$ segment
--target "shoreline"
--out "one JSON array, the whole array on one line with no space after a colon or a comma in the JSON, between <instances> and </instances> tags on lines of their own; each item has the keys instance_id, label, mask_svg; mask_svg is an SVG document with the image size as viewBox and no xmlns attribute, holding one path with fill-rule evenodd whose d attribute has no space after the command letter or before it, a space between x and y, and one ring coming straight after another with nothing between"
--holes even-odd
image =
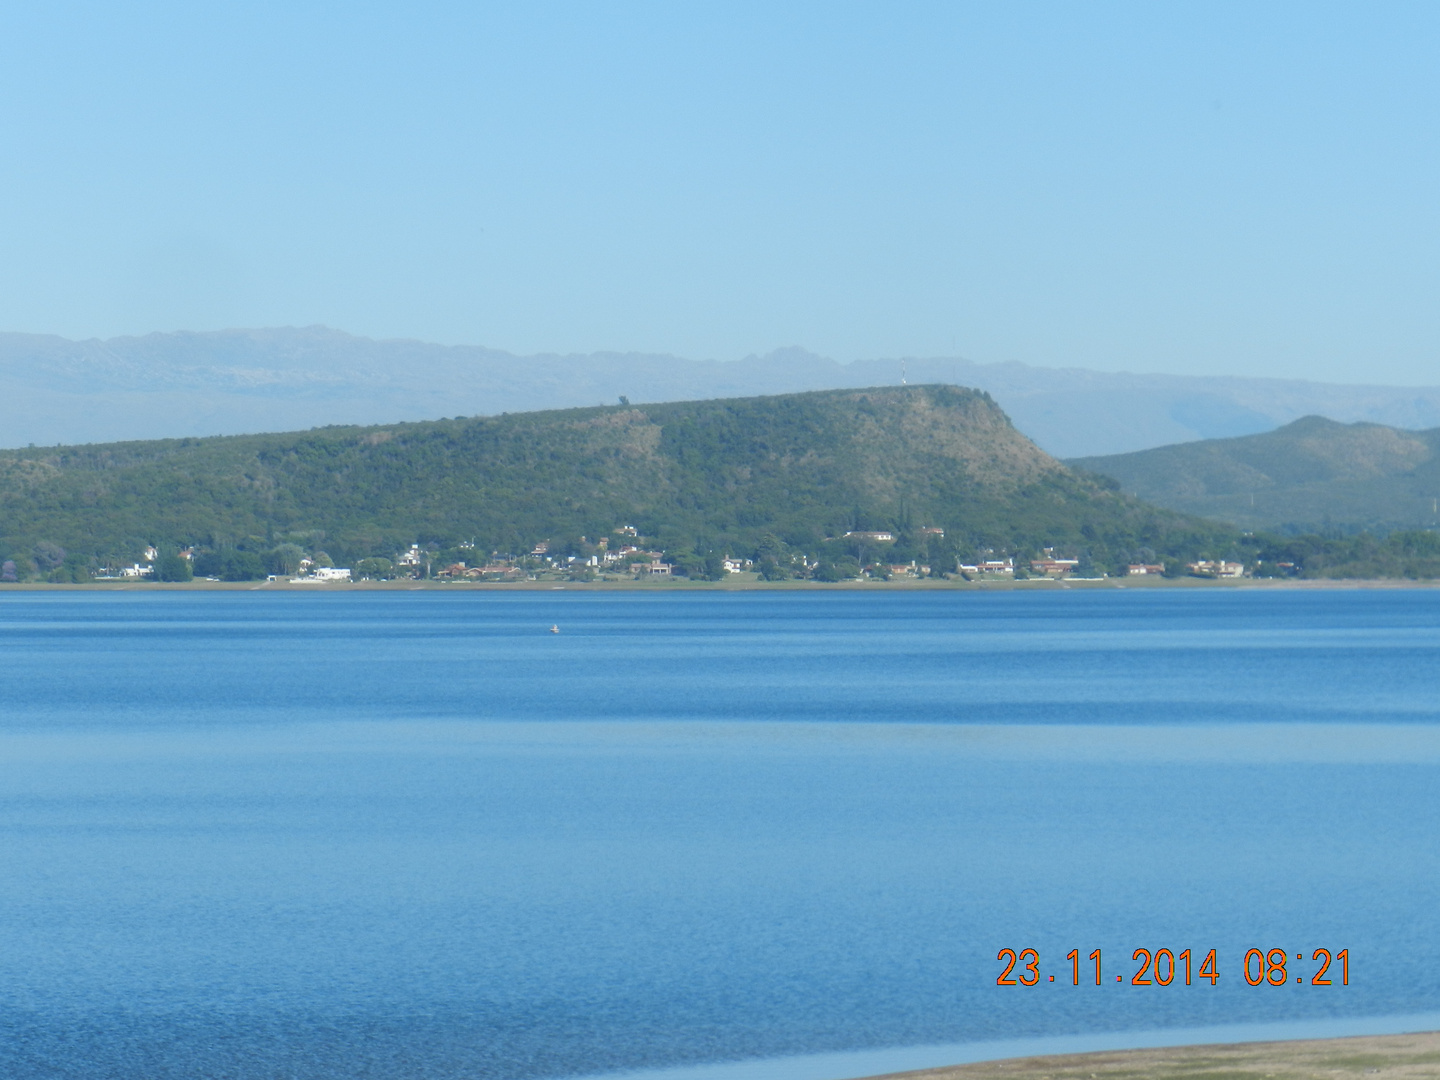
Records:
<instances>
[{"instance_id":1,"label":"shoreline","mask_svg":"<svg viewBox=\"0 0 1440 1080\"><path fill-rule=\"evenodd\" d=\"M565 1080L889 1080L1200 1080L1315 1080L1372 1074L1391 1080L1440 1077L1440 1011L1381 1017L1277 1020L1124 1032L1034 1036L953 1044L930 1044L831 1051L576 1074Z\"/></svg>"},{"instance_id":2,"label":"shoreline","mask_svg":"<svg viewBox=\"0 0 1440 1080\"><path fill-rule=\"evenodd\" d=\"M1012 1058L943 1067L882 1074L864 1080L1054 1080L1183 1080L1200 1076L1222 1076L1230 1080L1271 1077L1277 1080L1365 1075L1382 1080L1405 1080L1440 1075L1440 1031L1417 1033L1238 1043L1221 1043Z\"/></svg>"},{"instance_id":3,"label":"shoreline","mask_svg":"<svg viewBox=\"0 0 1440 1080\"><path fill-rule=\"evenodd\" d=\"M286 581L215 581L161 582L125 580L78 583L22 582L0 584L0 592L122 591L126 592L259 591L308 593L440 591L461 592L560 591L591 592L875 592L1054 592L1084 590L1122 591L1132 589L1319 590L1440 589L1440 580L1382 579L1311 579L1271 578L1259 579L1147 578L1062 580L1032 579L1017 581L963 581L945 580L816 582L812 581L691 581L687 579L588 582L547 580L515 582L413 580L337 582L303 584Z\"/></svg>"}]
</instances>

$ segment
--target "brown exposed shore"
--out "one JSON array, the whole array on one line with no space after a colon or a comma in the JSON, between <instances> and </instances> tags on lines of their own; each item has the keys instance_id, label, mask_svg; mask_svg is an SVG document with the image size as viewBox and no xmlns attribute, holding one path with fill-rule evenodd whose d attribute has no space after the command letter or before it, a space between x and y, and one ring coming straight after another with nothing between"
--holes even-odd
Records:
<instances>
[{"instance_id":1,"label":"brown exposed shore","mask_svg":"<svg viewBox=\"0 0 1440 1080\"><path fill-rule=\"evenodd\" d=\"M1014 1059L890 1074L884 1080L1334 1080L1356 1077L1378 1080L1434 1080L1440 1076L1440 1031L1415 1034L1144 1049Z\"/></svg>"}]
</instances>

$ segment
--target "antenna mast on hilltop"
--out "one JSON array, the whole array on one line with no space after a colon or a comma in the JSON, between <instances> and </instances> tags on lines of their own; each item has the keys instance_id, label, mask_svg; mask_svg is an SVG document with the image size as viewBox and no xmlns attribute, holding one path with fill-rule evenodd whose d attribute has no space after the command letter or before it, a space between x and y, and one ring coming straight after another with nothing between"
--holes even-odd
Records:
<instances>
[{"instance_id":1,"label":"antenna mast on hilltop","mask_svg":"<svg viewBox=\"0 0 1440 1080\"><path fill-rule=\"evenodd\" d=\"M902 386L907 385L906 370L906 360L902 358Z\"/></svg>"}]
</instances>

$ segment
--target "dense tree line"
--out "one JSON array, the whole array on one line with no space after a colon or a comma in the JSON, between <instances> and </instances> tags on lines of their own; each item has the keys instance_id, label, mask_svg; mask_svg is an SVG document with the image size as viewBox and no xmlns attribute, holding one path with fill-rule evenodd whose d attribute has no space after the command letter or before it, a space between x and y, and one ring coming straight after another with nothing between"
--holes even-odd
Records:
<instances>
[{"instance_id":1,"label":"dense tree line","mask_svg":"<svg viewBox=\"0 0 1440 1080\"><path fill-rule=\"evenodd\" d=\"M1287 537L1258 534L1243 538L1239 548L1250 561L1255 574L1262 577L1339 578L1388 578L1427 579L1440 578L1440 534L1427 531L1401 531L1382 536L1366 532L1342 536L1304 535Z\"/></svg>"}]
</instances>

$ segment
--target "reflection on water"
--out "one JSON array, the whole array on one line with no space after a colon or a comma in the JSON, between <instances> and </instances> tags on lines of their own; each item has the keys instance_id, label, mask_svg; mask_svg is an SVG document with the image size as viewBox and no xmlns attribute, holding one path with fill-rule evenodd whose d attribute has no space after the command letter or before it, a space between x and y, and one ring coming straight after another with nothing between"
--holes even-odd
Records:
<instances>
[{"instance_id":1,"label":"reflection on water","mask_svg":"<svg viewBox=\"0 0 1440 1080\"><path fill-rule=\"evenodd\" d=\"M1425 593L1134 592L1074 595L75 595L0 594L0 830L0 1072L9 1077L548 1076L842 1051L1263 1022L1326 1023L1439 1009L1436 672L1440 651L1440 595ZM1240 965L1248 947L1351 950L1351 986L1247 986ZM1219 984L1130 987L1134 948L1218 949ZM1036 948L1052 986L996 988L999 948ZM1070 949L1103 949L1107 985L1070 986Z\"/></svg>"}]
</instances>

